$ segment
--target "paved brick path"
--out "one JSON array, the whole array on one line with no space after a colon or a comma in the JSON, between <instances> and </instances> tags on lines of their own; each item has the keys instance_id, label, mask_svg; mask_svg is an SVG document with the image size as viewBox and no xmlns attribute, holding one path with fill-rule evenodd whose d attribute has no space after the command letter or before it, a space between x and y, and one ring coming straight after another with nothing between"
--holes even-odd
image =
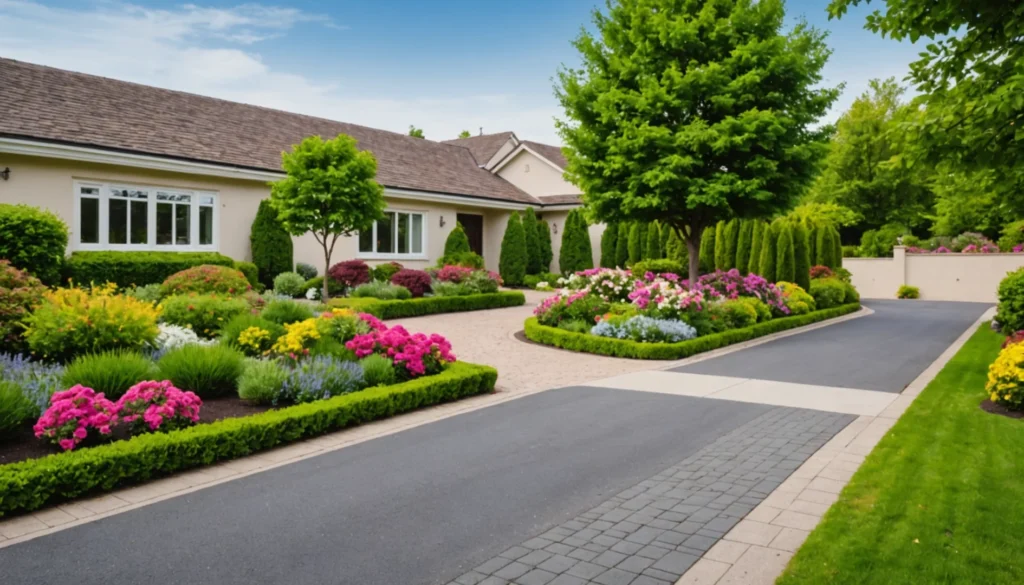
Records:
<instances>
[{"instance_id":1,"label":"paved brick path","mask_svg":"<svg viewBox=\"0 0 1024 585\"><path fill-rule=\"evenodd\" d=\"M511 548L456 579L450 585L666 585L674 584L698 559L754 509L799 466L855 418L849 415L778 407L722 437L685 460L621 493L574 519Z\"/></svg>"}]
</instances>

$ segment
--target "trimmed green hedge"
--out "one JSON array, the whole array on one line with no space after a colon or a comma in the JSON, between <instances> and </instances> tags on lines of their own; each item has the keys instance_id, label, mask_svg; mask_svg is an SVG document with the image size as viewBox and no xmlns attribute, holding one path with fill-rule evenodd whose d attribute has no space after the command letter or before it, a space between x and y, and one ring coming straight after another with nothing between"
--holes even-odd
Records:
<instances>
[{"instance_id":1,"label":"trimmed green hedge","mask_svg":"<svg viewBox=\"0 0 1024 585\"><path fill-rule=\"evenodd\" d=\"M234 267L234 260L227 256L213 252L160 252L138 251L133 252L101 251L79 251L73 253L66 261L65 276L80 284L113 282L120 287L137 286L162 283L168 276L195 266L207 264Z\"/></svg>"},{"instance_id":2,"label":"trimmed green hedge","mask_svg":"<svg viewBox=\"0 0 1024 585\"><path fill-rule=\"evenodd\" d=\"M179 471L237 458L285 444L424 407L492 391L497 378L496 369L456 361L440 374L385 387L373 388L321 401L303 404L240 418L226 419L173 432L148 434L101 446L0 466L0 515L31 511L56 502L140 482Z\"/></svg>"},{"instance_id":3,"label":"trimmed green hedge","mask_svg":"<svg viewBox=\"0 0 1024 585\"><path fill-rule=\"evenodd\" d=\"M469 311L518 306L524 305L526 301L524 293L516 291L503 291L495 293L485 293L459 296L431 297L416 298L404 300L382 300L371 298L341 298L331 299L329 305L336 307L346 307L354 310L371 314L381 319L390 319L419 316L442 313Z\"/></svg>"},{"instance_id":4,"label":"trimmed green hedge","mask_svg":"<svg viewBox=\"0 0 1024 585\"><path fill-rule=\"evenodd\" d=\"M666 360L679 359L781 331L798 327L848 314L861 308L858 302L796 316L778 318L741 329L735 329L676 343L644 343L572 332L539 324L534 316L525 321L525 336L535 342L570 350L625 358Z\"/></svg>"}]
</instances>

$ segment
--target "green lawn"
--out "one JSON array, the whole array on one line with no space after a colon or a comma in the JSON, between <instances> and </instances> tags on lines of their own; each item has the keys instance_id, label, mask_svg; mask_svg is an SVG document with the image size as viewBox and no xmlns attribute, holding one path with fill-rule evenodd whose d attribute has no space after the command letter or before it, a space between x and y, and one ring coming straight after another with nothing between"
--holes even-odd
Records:
<instances>
[{"instance_id":1,"label":"green lawn","mask_svg":"<svg viewBox=\"0 0 1024 585\"><path fill-rule=\"evenodd\" d=\"M987 585L1024 583L1024 421L985 413L978 406L986 397L984 389L988 367L998 353L1003 337L983 325L926 389L872 453L776 583L780 585L863 584L893 585L972 584Z\"/></svg>"}]
</instances>

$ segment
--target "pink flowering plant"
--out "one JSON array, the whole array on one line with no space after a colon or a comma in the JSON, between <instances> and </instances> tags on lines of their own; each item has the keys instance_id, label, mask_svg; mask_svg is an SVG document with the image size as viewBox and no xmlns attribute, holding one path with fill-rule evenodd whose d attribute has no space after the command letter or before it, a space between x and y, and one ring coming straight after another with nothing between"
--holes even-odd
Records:
<instances>
[{"instance_id":1,"label":"pink flowering plant","mask_svg":"<svg viewBox=\"0 0 1024 585\"><path fill-rule=\"evenodd\" d=\"M159 431L169 431L184 428L198 422L202 401L195 393L178 389L168 380L162 381L145 381L132 386L119 400L116 405L120 421L129 425L129 433L134 434Z\"/></svg>"},{"instance_id":2,"label":"pink flowering plant","mask_svg":"<svg viewBox=\"0 0 1024 585\"><path fill-rule=\"evenodd\" d=\"M50 405L39 419L33 428L36 437L46 439L58 445L65 451L73 449L87 439L94 438L98 435L110 435L118 417L117 405L92 389L81 385L76 385L69 389L54 393L50 401Z\"/></svg>"},{"instance_id":3,"label":"pink flowering plant","mask_svg":"<svg viewBox=\"0 0 1024 585\"><path fill-rule=\"evenodd\" d=\"M348 349L353 351L359 359L372 354L382 355L392 359L401 378L411 378L440 373L446 364L457 361L450 344L443 336L436 334L427 335L420 333L410 334L402 325L388 328L381 323L382 328L375 328L369 333L357 336L345 344Z\"/></svg>"},{"instance_id":4,"label":"pink flowering plant","mask_svg":"<svg viewBox=\"0 0 1024 585\"><path fill-rule=\"evenodd\" d=\"M540 323L549 326L555 326L564 321L585 321L589 323L594 323L596 317L607 312L610 307L610 303L586 290L577 290L561 289L558 293L542 301L534 311L535 315Z\"/></svg>"},{"instance_id":5,"label":"pink flowering plant","mask_svg":"<svg viewBox=\"0 0 1024 585\"><path fill-rule=\"evenodd\" d=\"M439 269L434 276L436 280L444 282L461 283L474 273L474 268L451 265L446 265Z\"/></svg>"}]
</instances>

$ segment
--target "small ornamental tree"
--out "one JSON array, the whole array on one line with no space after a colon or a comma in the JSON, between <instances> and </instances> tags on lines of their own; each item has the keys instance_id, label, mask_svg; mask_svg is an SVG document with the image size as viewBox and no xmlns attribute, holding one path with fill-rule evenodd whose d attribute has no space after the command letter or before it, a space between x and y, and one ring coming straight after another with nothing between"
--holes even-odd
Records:
<instances>
[{"instance_id":1,"label":"small ornamental tree","mask_svg":"<svg viewBox=\"0 0 1024 585\"><path fill-rule=\"evenodd\" d=\"M321 246L324 254L324 275L328 272L332 254L338 238L371 229L375 221L383 218L385 205L382 186L375 180L377 164L372 152L357 150L355 138L340 133L336 138L325 140L318 136L308 137L290 151L282 154L282 167L288 176L271 184L271 201L285 230L295 237L310 232ZM322 298L328 299L328 279L324 278Z\"/></svg>"},{"instance_id":2,"label":"small ornamental tree","mask_svg":"<svg viewBox=\"0 0 1024 585\"><path fill-rule=\"evenodd\" d=\"M251 227L250 242L252 259L257 268L259 280L265 287L272 288L274 278L280 273L292 271L293 267L293 242L291 237L279 221L277 212L270 200L266 199L261 201L255 218Z\"/></svg>"},{"instance_id":3,"label":"small ornamental tree","mask_svg":"<svg viewBox=\"0 0 1024 585\"><path fill-rule=\"evenodd\" d=\"M659 259L663 258L661 246L661 233L657 222L653 222L648 228L644 258L651 260Z\"/></svg>"},{"instance_id":4,"label":"small ornamental tree","mask_svg":"<svg viewBox=\"0 0 1024 585\"><path fill-rule=\"evenodd\" d=\"M699 273L706 273L715 271L715 252L716 230L712 229L708 229L703 232L699 248Z\"/></svg>"},{"instance_id":5,"label":"small ornamental tree","mask_svg":"<svg viewBox=\"0 0 1024 585\"><path fill-rule=\"evenodd\" d=\"M747 274L749 267L752 240L753 220L742 220L739 225L739 229L738 238L735 267L743 274Z\"/></svg>"},{"instance_id":6,"label":"small ornamental tree","mask_svg":"<svg viewBox=\"0 0 1024 585\"><path fill-rule=\"evenodd\" d=\"M616 248L618 240L618 224L610 224L606 226L601 238L601 247L600 266L606 268L614 268L616 265L615 259L616 253Z\"/></svg>"},{"instance_id":7,"label":"small ornamental tree","mask_svg":"<svg viewBox=\"0 0 1024 585\"><path fill-rule=\"evenodd\" d=\"M829 55L824 34L802 23L787 26L783 0L717 0L713 2L682 1L622 0L595 14L593 32L585 28L573 43L580 54L581 66L560 70L556 92L566 118L557 122L568 160L567 172L580 188L592 221L658 221L679 232L689 248L689 278L695 285L699 270L698 253L704 230L722 219L767 217L787 209L815 174L831 128L817 125L839 94L836 89L822 86L821 71Z\"/></svg>"},{"instance_id":8,"label":"small ornamental tree","mask_svg":"<svg viewBox=\"0 0 1024 585\"><path fill-rule=\"evenodd\" d=\"M759 219L752 222L750 256L747 267L748 273L760 274L760 256L765 223Z\"/></svg>"},{"instance_id":9,"label":"small ornamental tree","mask_svg":"<svg viewBox=\"0 0 1024 585\"><path fill-rule=\"evenodd\" d=\"M537 222L537 230L539 245L541 270L544 272L550 271L550 267L553 259L553 251L551 237L550 227L546 220L541 220Z\"/></svg>"},{"instance_id":10,"label":"small ornamental tree","mask_svg":"<svg viewBox=\"0 0 1024 585\"><path fill-rule=\"evenodd\" d=\"M805 291L810 290L810 274L811 262L809 252L809 237L807 227L801 222L793 222L792 227L795 278L794 283L802 287Z\"/></svg>"},{"instance_id":11,"label":"small ornamental tree","mask_svg":"<svg viewBox=\"0 0 1024 585\"><path fill-rule=\"evenodd\" d=\"M628 265L632 265L638 262L642 259L643 245L644 243L641 239L641 228L639 222L633 222L630 227L628 243L629 258L628 259Z\"/></svg>"},{"instance_id":12,"label":"small ornamental tree","mask_svg":"<svg viewBox=\"0 0 1024 585\"><path fill-rule=\"evenodd\" d=\"M448 235L445 242L444 252L444 256L454 256L459 254L471 252L470 243L461 223L457 222L454 228Z\"/></svg>"},{"instance_id":13,"label":"small ornamental tree","mask_svg":"<svg viewBox=\"0 0 1024 585\"><path fill-rule=\"evenodd\" d=\"M526 239L523 225L518 213L512 212L509 217L501 244L499 263L499 272L505 284L512 286L518 286L522 285L526 274L527 260Z\"/></svg>"},{"instance_id":14,"label":"small ornamental tree","mask_svg":"<svg viewBox=\"0 0 1024 585\"><path fill-rule=\"evenodd\" d=\"M625 268L629 262L629 238L631 231L631 225L627 222L618 223L618 235L616 245L615 266L619 268Z\"/></svg>"},{"instance_id":15,"label":"small ornamental tree","mask_svg":"<svg viewBox=\"0 0 1024 585\"><path fill-rule=\"evenodd\" d=\"M541 271L541 265L540 244L537 231L537 219L533 207L526 209L522 219L522 223L526 241L527 257L527 274L539 274Z\"/></svg>"},{"instance_id":16,"label":"small ornamental tree","mask_svg":"<svg viewBox=\"0 0 1024 585\"><path fill-rule=\"evenodd\" d=\"M777 282L776 275L777 237L775 230L771 224L765 224L763 232L758 274L770 282Z\"/></svg>"},{"instance_id":17,"label":"small ornamental tree","mask_svg":"<svg viewBox=\"0 0 1024 585\"><path fill-rule=\"evenodd\" d=\"M777 246L776 272L775 281L796 282L793 235L793 230L787 223L783 223L780 227Z\"/></svg>"}]
</instances>

